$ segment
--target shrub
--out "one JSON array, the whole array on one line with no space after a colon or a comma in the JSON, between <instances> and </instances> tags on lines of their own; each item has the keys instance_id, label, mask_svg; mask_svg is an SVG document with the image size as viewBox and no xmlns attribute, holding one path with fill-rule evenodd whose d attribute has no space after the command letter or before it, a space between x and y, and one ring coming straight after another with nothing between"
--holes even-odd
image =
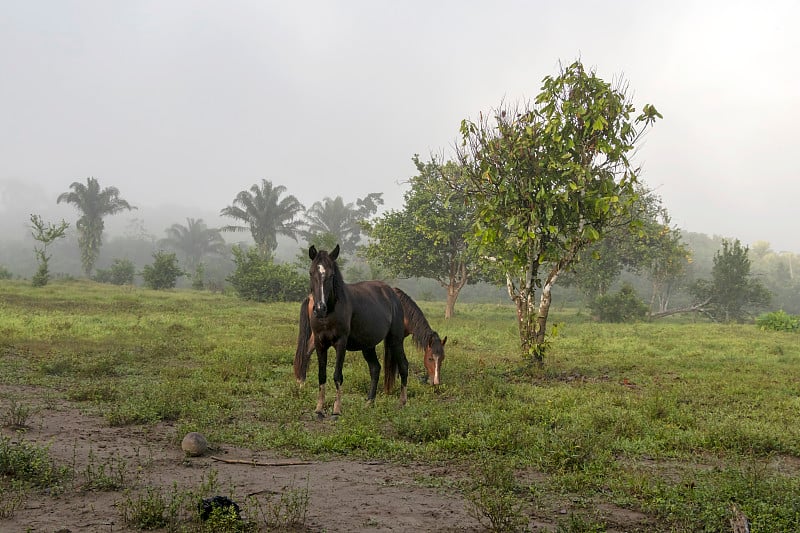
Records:
<instances>
[{"instance_id":1,"label":"shrub","mask_svg":"<svg viewBox=\"0 0 800 533\"><path fill-rule=\"evenodd\" d=\"M306 296L308 289L308 282L304 277L297 273L293 266L282 264L276 264L270 259L265 259L261 257L256 249L252 248L246 252L238 247L234 247L233 251L236 268L233 274L227 278L238 295L244 299L264 302L295 301L301 300Z\"/></svg>"},{"instance_id":2,"label":"shrub","mask_svg":"<svg viewBox=\"0 0 800 533\"><path fill-rule=\"evenodd\" d=\"M204 276L205 278L205 265L202 263L198 263L192 276L191 287L195 290L203 290L205 287Z\"/></svg>"},{"instance_id":3,"label":"shrub","mask_svg":"<svg viewBox=\"0 0 800 533\"><path fill-rule=\"evenodd\" d=\"M645 318L648 311L648 307L637 295L633 286L625 282L617 294L606 294L595 299L590 305L593 314L602 322L622 322L640 320Z\"/></svg>"},{"instance_id":4,"label":"shrub","mask_svg":"<svg viewBox=\"0 0 800 533\"><path fill-rule=\"evenodd\" d=\"M111 267L107 270L98 269L93 279L98 282L119 285L133 284L135 272L135 267L132 261L128 259L115 259Z\"/></svg>"},{"instance_id":5,"label":"shrub","mask_svg":"<svg viewBox=\"0 0 800 533\"><path fill-rule=\"evenodd\" d=\"M800 331L800 316L788 314L782 310L774 312L764 313L757 317L756 324L761 330L766 330L785 331L796 332Z\"/></svg>"},{"instance_id":6,"label":"shrub","mask_svg":"<svg viewBox=\"0 0 800 533\"><path fill-rule=\"evenodd\" d=\"M185 272L179 267L175 253L168 253L163 251L159 251L153 254L154 261L152 265L145 265L142 274L143 279L146 287L156 290L174 288L178 277L185 275Z\"/></svg>"},{"instance_id":7,"label":"shrub","mask_svg":"<svg viewBox=\"0 0 800 533\"><path fill-rule=\"evenodd\" d=\"M5 279L12 279L13 276L11 272L5 266L1 265L0 266L0 280Z\"/></svg>"}]
</instances>

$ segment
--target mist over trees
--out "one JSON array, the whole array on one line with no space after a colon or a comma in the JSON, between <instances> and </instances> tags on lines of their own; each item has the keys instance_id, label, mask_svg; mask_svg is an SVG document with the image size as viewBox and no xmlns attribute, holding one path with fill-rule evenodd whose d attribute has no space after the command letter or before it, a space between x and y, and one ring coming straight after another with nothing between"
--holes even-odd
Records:
<instances>
[{"instance_id":1,"label":"mist over trees","mask_svg":"<svg viewBox=\"0 0 800 533\"><path fill-rule=\"evenodd\" d=\"M767 238L745 247L734 237L709 236L674 226L660 198L639 179L639 170L629 160L641 135L660 115L651 105L636 113L621 81L609 84L576 62L545 78L534 101L500 106L461 124L459 144L451 161L438 157L425 162L414 156L415 174L406 178L403 207L382 212L383 192L358 191L355 196L322 197L306 208L286 185L263 179L251 185L243 178L241 192L213 208L131 205L109 177L89 178L73 182L66 193L48 196L24 181L0 181L0 277L34 278L41 269L40 240L30 233L30 213L40 213L43 220L78 220L46 245L47 279L82 277L107 282L229 290L263 302L298 297L305 289L308 245L331 249L338 243L347 257L346 280L380 278L403 287L418 298L446 300L445 317L452 317L457 299L514 301L523 350L541 361L549 306L557 299L560 305L586 308L597 317L614 304L622 320L651 319L681 310L701 311L717 320L748 320L761 308L800 313L800 254L772 249ZM159 265L170 274L164 283L155 277ZM723 272L744 273L723 284ZM724 298L747 296L742 305ZM137 208L136 216L120 216Z\"/></svg>"},{"instance_id":2,"label":"mist over trees","mask_svg":"<svg viewBox=\"0 0 800 533\"><path fill-rule=\"evenodd\" d=\"M212 232L226 223L213 209L139 205L139 209L130 215L120 214L106 219L102 248L97 259L94 278L102 277L106 280L127 280L129 264L135 265L135 283L142 284L141 272L144 266L153 262L153 254L163 248L176 252L183 269L192 273L188 258L180 251L166 244L167 230L177 225L188 229L189 221L215 221L205 227ZM0 278L32 278L38 266L33 250L37 243L32 237L28 210L8 200L8 194L20 193L20 199L40 208L44 219L67 219L75 214L72 208L55 202L56 194L48 198L42 192L23 184L2 182L6 187L0 217L4 230L0 240ZM751 273L772 295L770 308L796 314L800 312L800 255L783 250L774 250L767 239L750 244ZM723 237L678 229L669 224L665 206L660 206L667 218L660 218L661 229L678 242L685 253L681 274L669 283L668 302L670 308L690 306L694 299L687 289L696 279L710 279L715 254L722 249ZM448 292L435 277L412 269L406 273L390 272L384 267L362 258L362 251L356 251L349 281L379 277L400 285L417 298L447 300ZM236 269L231 248L236 245L246 249L254 244L248 233L219 233L228 239L219 253L212 252L203 256L205 287L220 291L229 285L227 279ZM48 246L49 270L52 279L84 276L76 231L71 225L62 237ZM638 298L649 303L655 294L652 277L643 265L631 266L626 261L610 280L604 283L606 294L618 291L624 282L633 287ZM596 253L591 247L585 251L575 269L600 267L608 257L616 255L617 241L609 232L609 238L596 243L604 250ZM502 289L481 282L461 292L458 297L464 301L501 303L505 301ZM589 308L592 298L576 284L569 282L555 289L559 305ZM273 260L283 263L296 263L298 254L307 250L306 243L279 236ZM455 220L465 221L455 206L461 204L451 202L438 216L453 211ZM191 276L178 279L177 287L189 287L192 282ZM357 209L359 199L343 199L343 203ZM642 241L638 246L651 250L654 241ZM362 233L358 249L369 244ZM651 312L661 309L657 296ZM371 222L376 222L388 213L374 215ZM564 282L573 277L571 272L565 275ZM413 202L403 207L403 211L414 206ZM413 177L407 181L410 193ZM372 197L378 193L370 193L361 199Z\"/></svg>"}]
</instances>

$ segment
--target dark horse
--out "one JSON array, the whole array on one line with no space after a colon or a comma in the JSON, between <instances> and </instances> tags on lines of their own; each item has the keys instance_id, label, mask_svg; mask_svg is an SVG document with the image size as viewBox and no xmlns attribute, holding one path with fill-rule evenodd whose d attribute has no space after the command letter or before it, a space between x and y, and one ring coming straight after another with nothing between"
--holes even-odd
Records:
<instances>
[{"instance_id":1,"label":"dark horse","mask_svg":"<svg viewBox=\"0 0 800 533\"><path fill-rule=\"evenodd\" d=\"M423 360L427 373L427 380L435 386L440 385L442 364L445 358L444 347L448 337L441 339L436 331L433 331L423 313L414 300L400 289L395 287L394 290L400 300L404 315L404 337L411 335L415 345L423 351ZM305 382L310 357L314 349L315 338L310 326L309 316L313 311L314 301L311 295L302 302L300 312L298 342L295 357L295 376L300 383Z\"/></svg>"},{"instance_id":2,"label":"dark horse","mask_svg":"<svg viewBox=\"0 0 800 533\"><path fill-rule=\"evenodd\" d=\"M333 416L341 415L341 398L343 378L342 369L346 351L361 351L369 367L371 382L367 400L372 402L376 396L381 367L375 349L377 344L384 341L384 389L388 394L394 385L395 377L399 372L401 380L400 404L405 405L407 397L408 364L403 347L404 334L403 311L398 295L387 285L376 280L350 284L345 283L336 262L340 250L338 244L330 253L310 247L309 256L312 261L310 269L311 294L314 303L301 310L308 316L318 360L319 393L315 411L319 417L324 416L325 387L327 379L327 349L333 346L336 352L334 379L336 394L333 410ZM303 365L304 351L298 348L295 358L295 373L297 378L304 377L307 369L307 359Z\"/></svg>"}]
</instances>

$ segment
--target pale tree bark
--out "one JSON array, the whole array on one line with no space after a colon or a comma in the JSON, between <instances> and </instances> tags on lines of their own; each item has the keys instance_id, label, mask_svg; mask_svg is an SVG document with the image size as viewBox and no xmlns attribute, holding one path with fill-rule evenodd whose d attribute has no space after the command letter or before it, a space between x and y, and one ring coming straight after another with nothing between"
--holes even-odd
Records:
<instances>
[{"instance_id":1,"label":"pale tree bark","mask_svg":"<svg viewBox=\"0 0 800 533\"><path fill-rule=\"evenodd\" d=\"M664 310L654 313L650 313L649 318L652 319L657 319L676 314L689 313L703 313L710 317L706 308L706 307L710 302L712 298L707 298L706 300L685 307L668 310Z\"/></svg>"}]
</instances>

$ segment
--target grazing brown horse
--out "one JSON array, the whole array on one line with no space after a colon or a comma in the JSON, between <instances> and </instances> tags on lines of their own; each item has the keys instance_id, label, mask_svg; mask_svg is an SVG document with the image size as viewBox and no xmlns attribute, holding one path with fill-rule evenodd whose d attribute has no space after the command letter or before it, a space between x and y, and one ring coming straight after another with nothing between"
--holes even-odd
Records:
<instances>
[{"instance_id":1,"label":"grazing brown horse","mask_svg":"<svg viewBox=\"0 0 800 533\"><path fill-rule=\"evenodd\" d=\"M394 291L399 297L404 313L404 337L411 335L415 345L423 351L423 360L427 373L427 381L436 387L441 384L441 369L445 356L444 347L448 338L441 339L437 332L432 329L423 313L414 300L400 289L395 287ZM296 380L300 383L305 382L311 355L315 348L315 342L314 335L310 328L309 317L313 311L314 302L313 297L309 295L301 305L299 323L300 327L298 337L294 368Z\"/></svg>"},{"instance_id":2,"label":"grazing brown horse","mask_svg":"<svg viewBox=\"0 0 800 533\"><path fill-rule=\"evenodd\" d=\"M404 322L405 336L411 335L415 345L424 351L423 359L429 381L435 386L440 385L441 373L441 367L445 358L444 347L448 338L441 339L436 331L433 331L423 313L414 300L396 286L394 290L399 297L404 313Z\"/></svg>"},{"instance_id":3,"label":"grazing brown horse","mask_svg":"<svg viewBox=\"0 0 800 533\"><path fill-rule=\"evenodd\" d=\"M315 411L320 419L324 416L325 387L327 379L327 355L329 347L334 347L336 354L334 381L336 388L333 416L341 415L341 400L343 377L342 369L346 351L361 351L369 367L371 382L367 398L371 403L376 396L381 367L375 349L377 344L384 341L384 390L389 393L394 385L395 377L399 373L401 380L400 404L405 405L407 398L408 363L403 346L404 335L403 310L398 296L387 284L377 281L368 281L351 284L345 284L336 261L340 249L338 245L329 253L310 246L309 256L312 261L309 272L311 285L311 297L301 310L301 325L305 314L313 337L318 359L319 394ZM305 378L308 361L298 343L298 348L295 358L295 375L298 380ZM303 346L310 335L304 334Z\"/></svg>"}]
</instances>

